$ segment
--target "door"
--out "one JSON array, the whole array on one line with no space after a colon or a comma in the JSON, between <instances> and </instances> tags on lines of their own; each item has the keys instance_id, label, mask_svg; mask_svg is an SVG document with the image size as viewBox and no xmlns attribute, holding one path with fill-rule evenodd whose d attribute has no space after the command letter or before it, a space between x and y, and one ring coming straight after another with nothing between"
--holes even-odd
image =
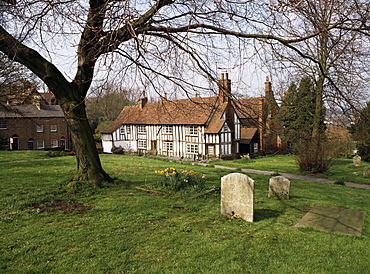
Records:
<instances>
[{"instance_id":1,"label":"door","mask_svg":"<svg viewBox=\"0 0 370 274\"><path fill-rule=\"evenodd\" d=\"M155 140L156 141L151 141L151 154L153 155L157 155L157 141Z\"/></svg>"},{"instance_id":2,"label":"door","mask_svg":"<svg viewBox=\"0 0 370 274\"><path fill-rule=\"evenodd\" d=\"M11 145L11 149L14 150L18 150L19 148L19 142L18 135L14 134L10 140Z\"/></svg>"}]
</instances>

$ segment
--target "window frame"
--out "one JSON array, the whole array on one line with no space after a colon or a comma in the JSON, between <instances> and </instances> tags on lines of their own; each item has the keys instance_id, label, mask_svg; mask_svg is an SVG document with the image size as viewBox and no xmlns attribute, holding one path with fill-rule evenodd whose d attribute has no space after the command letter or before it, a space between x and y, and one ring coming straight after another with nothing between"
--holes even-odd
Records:
<instances>
[{"instance_id":1,"label":"window frame","mask_svg":"<svg viewBox=\"0 0 370 274\"><path fill-rule=\"evenodd\" d=\"M57 139L51 139L51 148L57 148L59 144L59 140ZM53 145L53 142L56 142L56 145Z\"/></svg>"},{"instance_id":2,"label":"window frame","mask_svg":"<svg viewBox=\"0 0 370 274\"><path fill-rule=\"evenodd\" d=\"M194 136L198 135L198 126L187 126L187 130L186 131L187 135L191 135Z\"/></svg>"},{"instance_id":3,"label":"window frame","mask_svg":"<svg viewBox=\"0 0 370 274\"><path fill-rule=\"evenodd\" d=\"M163 151L172 152L173 152L173 146L174 148L173 143L172 141L166 141L164 142L163 143Z\"/></svg>"},{"instance_id":4,"label":"window frame","mask_svg":"<svg viewBox=\"0 0 370 274\"><path fill-rule=\"evenodd\" d=\"M144 125L138 125L137 127L139 135L140 134L146 134L146 126Z\"/></svg>"},{"instance_id":5,"label":"window frame","mask_svg":"<svg viewBox=\"0 0 370 274\"><path fill-rule=\"evenodd\" d=\"M58 132L58 128L57 123L51 123L50 126L50 132ZM55 130L54 128L55 126Z\"/></svg>"},{"instance_id":6,"label":"window frame","mask_svg":"<svg viewBox=\"0 0 370 274\"><path fill-rule=\"evenodd\" d=\"M44 124L40 123L36 124L36 132L39 133L43 133L44 131Z\"/></svg>"},{"instance_id":7,"label":"window frame","mask_svg":"<svg viewBox=\"0 0 370 274\"><path fill-rule=\"evenodd\" d=\"M45 148L45 144L44 140L37 140L37 144L36 142L37 146L37 149L44 149ZM40 143L42 143L42 146L39 146Z\"/></svg>"},{"instance_id":8,"label":"window frame","mask_svg":"<svg viewBox=\"0 0 370 274\"><path fill-rule=\"evenodd\" d=\"M147 149L147 140L138 140L138 149Z\"/></svg>"},{"instance_id":9,"label":"window frame","mask_svg":"<svg viewBox=\"0 0 370 274\"><path fill-rule=\"evenodd\" d=\"M165 125L164 127L163 125L163 129L162 133L165 134L173 134L173 126L171 125Z\"/></svg>"},{"instance_id":10,"label":"window frame","mask_svg":"<svg viewBox=\"0 0 370 274\"><path fill-rule=\"evenodd\" d=\"M194 144L188 143L186 148L187 154L198 154L199 150L199 146L198 144Z\"/></svg>"},{"instance_id":11,"label":"window frame","mask_svg":"<svg viewBox=\"0 0 370 274\"><path fill-rule=\"evenodd\" d=\"M9 121L4 120L0 120L0 129L8 129L8 123L7 122Z\"/></svg>"}]
</instances>

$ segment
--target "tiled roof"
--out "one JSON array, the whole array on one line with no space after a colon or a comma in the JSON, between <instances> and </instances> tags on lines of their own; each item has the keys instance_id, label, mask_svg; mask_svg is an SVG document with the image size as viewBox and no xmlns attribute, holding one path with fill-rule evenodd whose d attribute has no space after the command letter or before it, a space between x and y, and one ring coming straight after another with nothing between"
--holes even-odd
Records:
<instances>
[{"instance_id":1,"label":"tiled roof","mask_svg":"<svg viewBox=\"0 0 370 274\"><path fill-rule=\"evenodd\" d=\"M226 109L227 103L223 103L219 101L219 97L209 97L205 98L197 97L197 98L174 100L164 100L157 102L147 102L143 108L139 105L130 106L126 106L119 115L112 125L105 129L102 133L111 133L118 129L122 124L153 125L207 125L205 133L218 133L221 129L226 119L221 119L222 115ZM258 98L251 98L234 100L232 104L239 118L256 118L261 115L262 97Z\"/></svg>"},{"instance_id":2,"label":"tiled roof","mask_svg":"<svg viewBox=\"0 0 370 274\"><path fill-rule=\"evenodd\" d=\"M250 143L257 131L257 128L241 128L241 144L250 144Z\"/></svg>"},{"instance_id":3,"label":"tiled roof","mask_svg":"<svg viewBox=\"0 0 370 274\"><path fill-rule=\"evenodd\" d=\"M263 97L260 97L256 98L249 98L234 100L232 104L237 114L240 119L247 118L257 118L262 115L261 114L262 109Z\"/></svg>"},{"instance_id":4,"label":"tiled roof","mask_svg":"<svg viewBox=\"0 0 370 274\"><path fill-rule=\"evenodd\" d=\"M223 126L226 120L227 119L221 119L224 112L225 112L227 105L227 103L221 103L216 109L205 131L205 133L211 134L212 133L219 133Z\"/></svg>"},{"instance_id":5,"label":"tiled roof","mask_svg":"<svg viewBox=\"0 0 370 274\"><path fill-rule=\"evenodd\" d=\"M41 109L39 110L36 106L32 105L22 105L18 106L4 106L0 108L0 117L3 118L59 118L63 118L65 117L63 112L60 106L58 105L42 105Z\"/></svg>"},{"instance_id":6,"label":"tiled roof","mask_svg":"<svg viewBox=\"0 0 370 274\"><path fill-rule=\"evenodd\" d=\"M197 98L174 100L164 100L157 102L148 102L141 110L140 105L130 106L126 106L121 112L113 124L101 133L110 133L116 130L123 124L167 125L204 125L207 123L216 103L218 97L213 97L201 98Z\"/></svg>"}]
</instances>

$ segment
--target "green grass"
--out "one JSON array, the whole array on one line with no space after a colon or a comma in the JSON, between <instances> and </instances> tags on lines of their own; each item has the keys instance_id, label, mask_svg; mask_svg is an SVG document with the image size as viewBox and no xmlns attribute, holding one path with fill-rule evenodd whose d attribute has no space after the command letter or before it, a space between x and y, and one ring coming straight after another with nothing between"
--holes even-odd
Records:
<instances>
[{"instance_id":1,"label":"green grass","mask_svg":"<svg viewBox=\"0 0 370 274\"><path fill-rule=\"evenodd\" d=\"M146 193L134 187L143 185L150 186L158 182L160 176L153 171L171 167L196 171L207 175L207 188L215 187L219 189L221 177L232 171L199 166L191 166L155 159L117 155L101 155L102 161L105 168L111 175L120 179L120 183L109 185L102 189L81 189L75 193L66 193L64 186L75 171L74 157L51 158L47 161L41 160L26 162L0 164L0 174L2 190L0 194L0 222L1 240L0 273L219 273L367 273L370 266L370 229L369 216L365 217L362 237L322 232L307 228L292 228L311 205L323 205L367 211L370 207L370 191L337 185L329 185L306 181L291 180L291 200L283 200L267 197L269 176L249 174L256 181L255 198L255 223L236 220L230 220L220 216L220 192L216 190L197 199L177 198ZM66 214L61 210L51 214L31 206L40 202L76 202L93 207L87 212Z\"/></svg>"},{"instance_id":2,"label":"green grass","mask_svg":"<svg viewBox=\"0 0 370 274\"><path fill-rule=\"evenodd\" d=\"M287 155L274 155L276 156L262 157L248 161L244 161L240 159L236 160L228 161L215 160L210 162L210 164L240 168L245 169L252 169L261 170L284 173L288 173L320 177L337 180L342 179L350 182L366 184L370 184L370 178L363 178L363 168L370 166L370 163L362 161L360 167L353 166L353 160L344 158L335 159L332 166L329 171L324 174L311 174L299 169L293 156Z\"/></svg>"},{"instance_id":3,"label":"green grass","mask_svg":"<svg viewBox=\"0 0 370 274\"><path fill-rule=\"evenodd\" d=\"M27 150L20 150L16 151L0 151L0 162L1 162L24 161L38 159L44 159L51 158L47 156L47 153L49 152L40 150L41 151Z\"/></svg>"}]
</instances>

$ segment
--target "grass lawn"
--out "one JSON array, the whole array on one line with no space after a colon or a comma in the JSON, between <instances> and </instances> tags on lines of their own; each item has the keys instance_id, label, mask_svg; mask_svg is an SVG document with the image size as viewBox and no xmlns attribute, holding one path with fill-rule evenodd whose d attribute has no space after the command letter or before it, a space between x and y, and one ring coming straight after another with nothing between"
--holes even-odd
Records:
<instances>
[{"instance_id":1,"label":"grass lawn","mask_svg":"<svg viewBox=\"0 0 370 274\"><path fill-rule=\"evenodd\" d=\"M370 232L369 211L366 215L362 237L316 231L310 228L292 228L312 204L368 211L370 207L370 191L338 185L329 185L306 181L291 180L291 200L284 200L267 197L269 176L250 174L255 181L255 223L250 223L238 220L231 220L220 216L220 178L233 171L200 166L192 166L155 159L117 155L101 155L103 166L113 176L120 179L119 183L101 189L81 188L71 193L66 192L64 186L75 172L75 157L63 157L25 162L9 163L4 158L13 158L12 154L0 152L0 174L2 190L0 194L0 222L1 240L0 273L227 273L367 273L370 268ZM213 187L217 190L196 199L157 195L137 190L136 185L150 187L159 180L159 175L153 172L169 167L196 171L206 175L208 189Z\"/></svg>"},{"instance_id":2,"label":"grass lawn","mask_svg":"<svg viewBox=\"0 0 370 274\"><path fill-rule=\"evenodd\" d=\"M335 159L331 168L326 174L311 174L299 169L293 156L287 155L274 155L276 156L262 157L247 161L240 159L229 161L215 160L210 162L210 164L249 169L253 169L285 173L308 175L338 180L339 179L350 182L366 184L370 184L370 178L363 178L363 168L370 166L370 163L362 161L360 167L353 166L353 160L344 158Z\"/></svg>"}]
</instances>

